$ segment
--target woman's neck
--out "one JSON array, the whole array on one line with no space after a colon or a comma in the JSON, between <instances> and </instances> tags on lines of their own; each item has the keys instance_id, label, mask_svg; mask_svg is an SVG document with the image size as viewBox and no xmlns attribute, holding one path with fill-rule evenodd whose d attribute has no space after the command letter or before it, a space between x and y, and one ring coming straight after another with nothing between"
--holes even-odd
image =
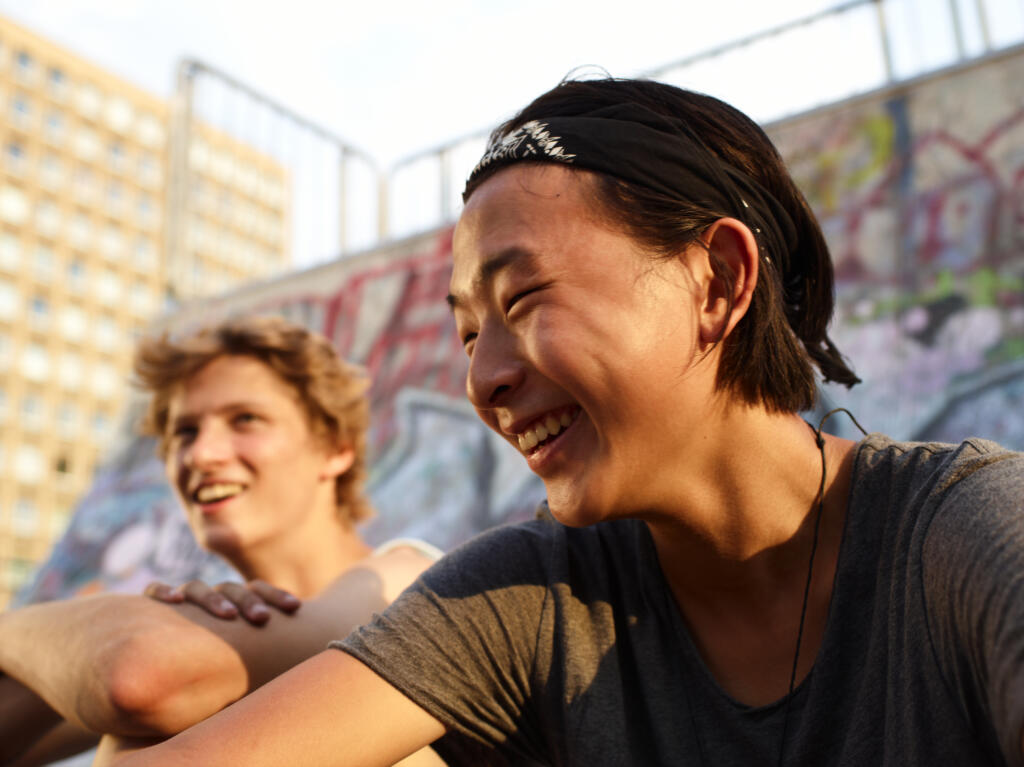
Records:
<instances>
[{"instance_id":1,"label":"woman's neck","mask_svg":"<svg viewBox=\"0 0 1024 767\"><path fill-rule=\"evenodd\" d=\"M686 470L679 472L675 506L645 515L669 581L680 592L704 593L717 599L731 595L758 603L759 591L773 593L780 580L799 579L806 570L822 472L821 455L812 429L795 414L780 415L751 410L725 417L713 432L729 436L708 443L699 454L690 453ZM825 511L819 544L827 543L841 534L854 442L825 435L828 474L825 487Z\"/></svg>"},{"instance_id":2,"label":"woman's neck","mask_svg":"<svg viewBox=\"0 0 1024 767\"><path fill-rule=\"evenodd\" d=\"M824 435L827 473L820 528L814 541L823 460L812 429L796 415L773 415L755 411L745 420L721 427L729 439L697 458L704 466L686 474L691 484L681 495L684 502L675 513L661 514L647 520L669 588L710 670L726 690L745 703L764 704L785 695L802 614L806 619L797 675L800 680L810 669L823 636L844 525L855 443ZM816 553L806 612L802 606L812 547Z\"/></svg>"}]
</instances>

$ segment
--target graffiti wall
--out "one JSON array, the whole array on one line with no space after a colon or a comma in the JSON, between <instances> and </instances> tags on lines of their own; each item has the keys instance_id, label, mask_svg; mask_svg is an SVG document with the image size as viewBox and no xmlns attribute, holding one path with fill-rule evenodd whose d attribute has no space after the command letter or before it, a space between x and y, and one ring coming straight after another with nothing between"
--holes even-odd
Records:
<instances>
[{"instance_id":1,"label":"graffiti wall","mask_svg":"<svg viewBox=\"0 0 1024 767\"><path fill-rule=\"evenodd\" d=\"M976 433L1024 450L1024 53L1018 52L771 126L769 130L822 221L836 259L838 312L832 335L865 382L851 390L826 387L822 407L848 406L866 427L904 439L958 440ZM445 229L181 311L170 324L194 324L237 313L280 312L330 336L344 356L367 366L373 377L370 492L379 513L366 530L370 541L415 534L446 549L492 524L529 517L543 490L512 450L481 425L463 399L465 363L446 304L451 232ZM69 530L20 600L40 599L104 588L135 589L153 577L175 582L195 574L219 578L225 568L195 548L147 441L131 439L99 474L91 493L82 501ZM836 421L833 430L852 435L852 426Z\"/></svg>"},{"instance_id":2,"label":"graffiti wall","mask_svg":"<svg viewBox=\"0 0 1024 767\"><path fill-rule=\"evenodd\" d=\"M899 438L956 441L972 435L988 436L1016 449L1024 449L1024 54L1019 49L997 59L770 127L769 131L822 222L836 262L838 310L831 335L864 381L852 390L826 387L824 402L849 407L869 430L883 431ZM849 436L853 428L837 424Z\"/></svg>"}]
</instances>

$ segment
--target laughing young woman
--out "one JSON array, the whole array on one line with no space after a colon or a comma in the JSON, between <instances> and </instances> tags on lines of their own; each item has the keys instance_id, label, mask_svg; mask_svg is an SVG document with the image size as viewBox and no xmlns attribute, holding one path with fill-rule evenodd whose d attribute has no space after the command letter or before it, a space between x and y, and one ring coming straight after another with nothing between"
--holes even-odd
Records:
<instances>
[{"instance_id":1,"label":"laughing young woman","mask_svg":"<svg viewBox=\"0 0 1024 767\"><path fill-rule=\"evenodd\" d=\"M546 486L553 522L540 520L487 533L437 563L372 623L217 716L125 764L388 764L448 731L499 761L533 760L547 764L839 765L1021 764L1024 688L1024 457L977 438L955 445L898 443L878 434L856 443L820 433L797 415L814 403L816 375L850 385L857 380L825 333L832 311L832 266L819 226L764 133L744 115L712 98L648 81L563 82L499 129L468 183L464 210L456 229L450 303L470 361L467 391L481 418L518 448Z\"/></svg>"}]
</instances>

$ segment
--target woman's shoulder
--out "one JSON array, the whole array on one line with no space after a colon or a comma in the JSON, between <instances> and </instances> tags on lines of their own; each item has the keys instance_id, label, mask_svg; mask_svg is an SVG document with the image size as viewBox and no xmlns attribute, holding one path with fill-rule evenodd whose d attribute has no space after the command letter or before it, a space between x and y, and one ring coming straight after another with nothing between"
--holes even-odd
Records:
<instances>
[{"instance_id":1,"label":"woman's shoulder","mask_svg":"<svg viewBox=\"0 0 1024 767\"><path fill-rule=\"evenodd\" d=\"M854 486L883 489L890 497L894 492L920 497L922 492L935 497L960 489L964 482L972 487L989 484L999 487L1015 479L1024 484L1024 454L1004 447L990 440L973 437L958 443L896 441L882 434L870 434L858 445L854 471Z\"/></svg>"}]
</instances>

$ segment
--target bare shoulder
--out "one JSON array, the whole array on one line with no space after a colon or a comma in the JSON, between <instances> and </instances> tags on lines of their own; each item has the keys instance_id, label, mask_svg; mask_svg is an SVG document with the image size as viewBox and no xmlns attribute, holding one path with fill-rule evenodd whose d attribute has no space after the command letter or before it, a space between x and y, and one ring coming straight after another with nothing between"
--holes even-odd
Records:
<instances>
[{"instance_id":1,"label":"bare shoulder","mask_svg":"<svg viewBox=\"0 0 1024 767\"><path fill-rule=\"evenodd\" d=\"M431 545L417 540L398 539L388 542L377 549L374 554L364 560L363 565L373 569L381 579L385 598L390 603L424 571L444 554Z\"/></svg>"}]
</instances>

